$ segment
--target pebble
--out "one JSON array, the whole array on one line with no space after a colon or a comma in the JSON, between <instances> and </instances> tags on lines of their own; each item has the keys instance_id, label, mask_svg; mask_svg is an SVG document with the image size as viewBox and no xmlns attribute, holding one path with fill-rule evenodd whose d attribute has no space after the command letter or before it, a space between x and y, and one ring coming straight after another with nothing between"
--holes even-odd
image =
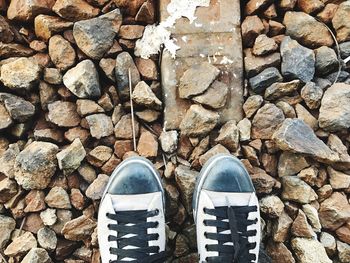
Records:
<instances>
[{"instance_id":1,"label":"pebble","mask_svg":"<svg viewBox=\"0 0 350 263\"><path fill-rule=\"evenodd\" d=\"M91 136L98 139L109 136L109 135L113 134L113 125L111 117L101 113L102 114L96 114L87 116L86 119L88 123L90 130L90 132Z\"/></svg>"},{"instance_id":2,"label":"pebble","mask_svg":"<svg viewBox=\"0 0 350 263\"><path fill-rule=\"evenodd\" d=\"M57 154L58 165L60 169L61 170L62 170L64 174L68 175L75 171L80 165L83 159L85 158L86 152L79 138L77 138L66 148L61 151Z\"/></svg>"},{"instance_id":3,"label":"pebble","mask_svg":"<svg viewBox=\"0 0 350 263\"><path fill-rule=\"evenodd\" d=\"M252 90L256 93L263 93L266 89L268 87L274 83L278 82L282 82L283 78L278 69L273 67L271 67L262 71L262 72L255 76L249 79L249 84Z\"/></svg>"},{"instance_id":4,"label":"pebble","mask_svg":"<svg viewBox=\"0 0 350 263\"><path fill-rule=\"evenodd\" d=\"M44 224L44 225L51 226L55 224L57 220L56 211L55 209L47 208L47 209L41 212L40 215L41 218Z\"/></svg>"},{"instance_id":5,"label":"pebble","mask_svg":"<svg viewBox=\"0 0 350 263\"><path fill-rule=\"evenodd\" d=\"M75 103L66 101L55 101L55 102L48 104L48 108L49 112L47 116L49 121L59 126L60 127L73 127L79 125L81 119L77 112L77 108Z\"/></svg>"},{"instance_id":6,"label":"pebble","mask_svg":"<svg viewBox=\"0 0 350 263\"><path fill-rule=\"evenodd\" d=\"M297 238L292 239L291 244L293 250L297 258L300 262L311 263L315 262L324 263L332 263L332 260L329 259L323 246L318 240L297 237Z\"/></svg>"},{"instance_id":7,"label":"pebble","mask_svg":"<svg viewBox=\"0 0 350 263\"><path fill-rule=\"evenodd\" d=\"M55 35L50 38L49 43L49 55L51 59L51 60L58 69L62 71L65 71L70 68L74 65L76 59L76 55L75 51L70 43L60 35Z\"/></svg>"},{"instance_id":8,"label":"pebble","mask_svg":"<svg viewBox=\"0 0 350 263\"><path fill-rule=\"evenodd\" d=\"M23 259L21 262L22 263L32 263L36 262L45 263L51 263L52 261L48 253L45 249L41 248L32 248Z\"/></svg>"},{"instance_id":9,"label":"pebble","mask_svg":"<svg viewBox=\"0 0 350 263\"><path fill-rule=\"evenodd\" d=\"M143 80L136 85L132 94L132 98L133 100L136 104L144 106L144 107L159 110L162 108L162 103L156 96L148 85Z\"/></svg>"},{"instance_id":10,"label":"pebble","mask_svg":"<svg viewBox=\"0 0 350 263\"><path fill-rule=\"evenodd\" d=\"M37 247L37 242L33 234L29 232L25 232L20 236L13 239L12 243L10 243L7 247L4 252L5 255L11 257L24 255L30 250Z\"/></svg>"},{"instance_id":11,"label":"pebble","mask_svg":"<svg viewBox=\"0 0 350 263\"><path fill-rule=\"evenodd\" d=\"M62 187L58 187L56 186L52 188L46 196L45 199L45 201L49 207L53 208L64 209L70 209L71 207L71 205L68 193Z\"/></svg>"},{"instance_id":12,"label":"pebble","mask_svg":"<svg viewBox=\"0 0 350 263\"><path fill-rule=\"evenodd\" d=\"M231 151L234 152L238 149L239 145L239 136L240 134L239 129L236 124L236 121L229 121L222 126L219 132L219 136L215 139L216 142L221 144L227 148Z\"/></svg>"},{"instance_id":13,"label":"pebble","mask_svg":"<svg viewBox=\"0 0 350 263\"><path fill-rule=\"evenodd\" d=\"M281 178L281 181L283 190L282 195L282 199L297 202L303 204L307 204L317 199L317 195L313 189L306 183L300 179L296 176L285 176Z\"/></svg>"},{"instance_id":14,"label":"pebble","mask_svg":"<svg viewBox=\"0 0 350 263\"><path fill-rule=\"evenodd\" d=\"M108 176L104 174L99 174L97 178L90 184L85 193L87 197L93 200L97 200L101 199L102 196L106 186L109 180L109 176Z\"/></svg>"},{"instance_id":15,"label":"pebble","mask_svg":"<svg viewBox=\"0 0 350 263\"><path fill-rule=\"evenodd\" d=\"M162 150L167 153L172 153L176 151L178 142L178 132L175 130L171 130L173 131L163 131L160 136L159 138Z\"/></svg>"}]
</instances>

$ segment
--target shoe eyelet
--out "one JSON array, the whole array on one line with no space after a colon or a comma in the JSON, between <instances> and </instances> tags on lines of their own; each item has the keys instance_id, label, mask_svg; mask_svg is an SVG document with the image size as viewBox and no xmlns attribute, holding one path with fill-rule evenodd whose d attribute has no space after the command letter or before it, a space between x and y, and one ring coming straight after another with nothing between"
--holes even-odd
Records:
<instances>
[{"instance_id":1,"label":"shoe eyelet","mask_svg":"<svg viewBox=\"0 0 350 263\"><path fill-rule=\"evenodd\" d=\"M155 211L155 215L159 215L159 211L160 213L159 209L156 209Z\"/></svg>"}]
</instances>

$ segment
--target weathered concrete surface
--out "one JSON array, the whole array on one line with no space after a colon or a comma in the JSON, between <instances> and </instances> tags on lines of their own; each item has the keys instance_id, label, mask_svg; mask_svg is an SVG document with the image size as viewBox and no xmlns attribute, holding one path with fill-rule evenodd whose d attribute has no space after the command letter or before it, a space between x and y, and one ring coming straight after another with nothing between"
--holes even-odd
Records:
<instances>
[{"instance_id":1,"label":"weathered concrete surface","mask_svg":"<svg viewBox=\"0 0 350 263\"><path fill-rule=\"evenodd\" d=\"M173 59L168 52L163 52L161 67L163 93L165 105L164 122L165 130L178 129L181 121L185 113L191 104L191 101L180 99L178 96L177 86L182 75L192 64L208 61L222 70L218 79L224 82L230 87L230 91L226 105L219 111L221 124L233 119L238 121L242 119L243 87L243 66L242 49L240 27L240 4L239 0L212 0L209 7L198 7L195 14L197 18L191 25L188 19L184 18L177 20L175 27L171 29L173 38L176 39L176 43L180 48L177 52L176 59ZM166 8L170 0L160 0L160 18L163 22L168 16Z\"/></svg>"}]
</instances>

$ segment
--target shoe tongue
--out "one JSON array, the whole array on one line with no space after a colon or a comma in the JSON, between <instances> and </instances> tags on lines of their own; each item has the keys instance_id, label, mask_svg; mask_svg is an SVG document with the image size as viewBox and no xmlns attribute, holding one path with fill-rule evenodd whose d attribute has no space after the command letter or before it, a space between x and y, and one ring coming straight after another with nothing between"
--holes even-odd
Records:
<instances>
[{"instance_id":1,"label":"shoe tongue","mask_svg":"<svg viewBox=\"0 0 350 263\"><path fill-rule=\"evenodd\" d=\"M144 210L148 210L151 205L156 201L158 197L160 192L155 192L157 193L140 194L136 195L109 195L111 199L112 205L115 211L125 211Z\"/></svg>"}]
</instances>

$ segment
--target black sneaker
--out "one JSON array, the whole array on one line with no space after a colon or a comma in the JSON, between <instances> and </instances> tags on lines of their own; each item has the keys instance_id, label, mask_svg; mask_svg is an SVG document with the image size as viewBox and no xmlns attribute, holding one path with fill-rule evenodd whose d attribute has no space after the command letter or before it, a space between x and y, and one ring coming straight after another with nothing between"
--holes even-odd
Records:
<instances>
[{"instance_id":1,"label":"black sneaker","mask_svg":"<svg viewBox=\"0 0 350 263\"><path fill-rule=\"evenodd\" d=\"M241 162L233 156L220 154L213 157L206 163L202 170L198 179L193 199L193 210L194 219L196 224L198 251L200 258L200 262L218 262L222 263L231 262L247 263L258 262L259 247L260 241L260 217L257 197L252 183L248 173Z\"/></svg>"},{"instance_id":2,"label":"black sneaker","mask_svg":"<svg viewBox=\"0 0 350 263\"><path fill-rule=\"evenodd\" d=\"M102 263L137 262L147 263L164 262L166 257L165 250L166 239L165 232L164 204L164 193L159 175L151 163L146 159L138 157L134 157L123 161L116 169L111 176L100 204L98 218L98 238Z\"/></svg>"}]
</instances>

